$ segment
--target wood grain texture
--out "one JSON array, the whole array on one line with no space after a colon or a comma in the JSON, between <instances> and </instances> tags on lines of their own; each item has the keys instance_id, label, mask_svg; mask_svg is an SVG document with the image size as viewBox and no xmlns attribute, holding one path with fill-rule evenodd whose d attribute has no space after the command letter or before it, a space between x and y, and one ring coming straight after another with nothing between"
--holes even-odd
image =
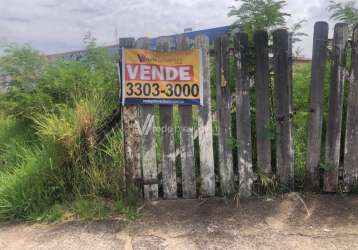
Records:
<instances>
[{"instance_id":1,"label":"wood grain texture","mask_svg":"<svg viewBox=\"0 0 358 250\"><path fill-rule=\"evenodd\" d=\"M276 122L276 150L277 174L281 183L285 185L288 189L292 189L294 181L294 173L292 137L292 124L290 111L291 107L291 94L292 86L289 85L292 84L290 73L289 52L289 36L287 30L283 29L280 29L273 32L274 67L275 75L276 116L277 121Z\"/></svg>"},{"instance_id":2,"label":"wood grain texture","mask_svg":"<svg viewBox=\"0 0 358 250\"><path fill-rule=\"evenodd\" d=\"M254 35L255 53L255 84L256 106L256 136L257 158L257 165L261 172L270 177L272 175L271 158L270 124L270 112L269 89L269 62L268 35L266 31L256 31Z\"/></svg>"},{"instance_id":3,"label":"wood grain texture","mask_svg":"<svg viewBox=\"0 0 358 250\"><path fill-rule=\"evenodd\" d=\"M253 178L254 180L252 165L252 154L251 131L250 99L249 63L249 45L247 33L239 32L235 34L235 46L237 65L236 74L236 123L238 146L238 160L239 182L239 191L240 197L247 197L251 196L252 192Z\"/></svg>"},{"instance_id":4,"label":"wood grain texture","mask_svg":"<svg viewBox=\"0 0 358 250\"><path fill-rule=\"evenodd\" d=\"M125 105L123 108L123 129L124 139L125 161L125 166L126 186L128 192L133 191L139 191L135 184L135 179L142 179L141 162L140 164L141 154L140 148L141 140L141 132L139 118L139 109L137 105ZM135 45L135 38L119 38L119 47L129 48L133 48Z\"/></svg>"},{"instance_id":5,"label":"wood grain texture","mask_svg":"<svg viewBox=\"0 0 358 250\"><path fill-rule=\"evenodd\" d=\"M141 105L140 113L141 119L141 124L142 138L141 142L142 150L142 166L143 178L144 200L158 200L158 184L147 184L149 180L153 180L158 179L158 175L156 155L155 142L155 137L154 128L155 120L154 105ZM149 49L150 43L151 42L149 38L139 38L136 42L136 48Z\"/></svg>"},{"instance_id":6,"label":"wood grain texture","mask_svg":"<svg viewBox=\"0 0 358 250\"><path fill-rule=\"evenodd\" d=\"M225 33L215 38L216 70L216 89L217 87L216 99L218 127L219 165L221 194L225 195L230 194L234 191L234 175L233 171L232 148L231 125L231 116L230 112L231 108L231 96L228 78L228 37Z\"/></svg>"},{"instance_id":7,"label":"wood grain texture","mask_svg":"<svg viewBox=\"0 0 358 250\"><path fill-rule=\"evenodd\" d=\"M342 116L344 91L346 54L346 49L348 37L348 24L339 23L335 25L334 32L334 36L332 54L331 76L329 100L328 121L326 134L325 157L325 165L324 178L323 191L328 192L336 192L338 185L338 171L340 160L341 138Z\"/></svg>"},{"instance_id":8,"label":"wood grain texture","mask_svg":"<svg viewBox=\"0 0 358 250\"><path fill-rule=\"evenodd\" d=\"M345 153L344 162L344 182L346 191L350 191L353 184L357 182L358 178L358 116L356 113L358 109L358 25L356 25L353 30L352 47L352 67L349 92L347 110L346 137Z\"/></svg>"},{"instance_id":9,"label":"wood grain texture","mask_svg":"<svg viewBox=\"0 0 358 250\"><path fill-rule=\"evenodd\" d=\"M215 196L215 183L214 162L213 139L212 115L211 110L211 101L210 78L210 70L209 41L208 37L203 35L195 36L195 47L201 49L201 56L203 76L203 106L199 107L198 126L199 145L200 151L200 167L201 183L200 192L202 196Z\"/></svg>"},{"instance_id":10,"label":"wood grain texture","mask_svg":"<svg viewBox=\"0 0 358 250\"><path fill-rule=\"evenodd\" d=\"M178 108L179 113L180 133L180 154L182 173L182 186L183 198L196 198L196 185L195 170L194 147L193 129L192 112L192 106L179 105ZM181 35L176 38L176 50L180 51L189 49L189 39L185 35Z\"/></svg>"},{"instance_id":11,"label":"wood grain texture","mask_svg":"<svg viewBox=\"0 0 358 250\"><path fill-rule=\"evenodd\" d=\"M162 160L162 173L163 195L163 199L177 199L177 182L176 178L175 155L174 133L173 120L173 105L159 105L160 121L161 136ZM171 47L171 39L168 37L160 37L157 41L157 51L169 51Z\"/></svg>"},{"instance_id":12,"label":"wood grain texture","mask_svg":"<svg viewBox=\"0 0 358 250\"><path fill-rule=\"evenodd\" d=\"M324 86L325 73L328 49L327 47L328 37L328 23L324 22L316 22L314 29L313 44L311 74L311 80L309 104L308 134L307 147L307 159L305 171L305 180L304 187L306 191L319 191L319 167L321 151L322 129L323 110Z\"/></svg>"}]
</instances>

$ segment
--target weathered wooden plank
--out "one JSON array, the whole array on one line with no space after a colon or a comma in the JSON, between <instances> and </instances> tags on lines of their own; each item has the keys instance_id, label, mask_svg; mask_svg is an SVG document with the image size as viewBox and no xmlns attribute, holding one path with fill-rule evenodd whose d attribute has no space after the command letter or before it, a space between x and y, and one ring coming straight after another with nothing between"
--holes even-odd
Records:
<instances>
[{"instance_id":1,"label":"weathered wooden plank","mask_svg":"<svg viewBox=\"0 0 358 250\"><path fill-rule=\"evenodd\" d=\"M291 173L292 175L290 179L290 188L293 192L294 188L294 153L293 132L293 117L294 119L293 112L293 50L293 43L292 45L293 39L293 33L291 32L289 33L288 42L288 78L289 80L288 85L289 99L288 103L289 107L289 118L288 129L289 145L289 149L290 159L292 163L291 170L290 174Z\"/></svg>"},{"instance_id":2,"label":"weathered wooden plank","mask_svg":"<svg viewBox=\"0 0 358 250\"><path fill-rule=\"evenodd\" d=\"M207 36L201 35L195 36L195 47L201 49L201 58L203 75L203 106L199 107L198 126L199 145L200 151L200 165L201 183L200 192L202 196L215 196L215 182L214 163L213 140L213 135L211 107L210 73L209 50L209 40Z\"/></svg>"},{"instance_id":3,"label":"weathered wooden plank","mask_svg":"<svg viewBox=\"0 0 358 250\"><path fill-rule=\"evenodd\" d=\"M127 191L138 191L135 185L135 180L142 178L140 159L141 154L140 151L140 140L141 142L140 126L138 110L139 110L137 105L125 105L123 108L123 129L124 139L125 161L125 171ZM119 38L119 47L129 48L133 48L135 45L135 38Z\"/></svg>"},{"instance_id":4,"label":"weathered wooden plank","mask_svg":"<svg viewBox=\"0 0 358 250\"><path fill-rule=\"evenodd\" d=\"M276 113L276 118L277 120L276 125L277 129L276 146L277 174L282 184L286 185L289 189L293 188L294 174L292 137L291 128L292 128L291 121L290 107L291 95L290 90L292 90L292 86L288 86L293 83L290 78L289 59L289 35L286 29L279 29L273 32L274 65L275 77Z\"/></svg>"},{"instance_id":5,"label":"weathered wooden plank","mask_svg":"<svg viewBox=\"0 0 358 250\"><path fill-rule=\"evenodd\" d=\"M270 125L270 113L269 90L269 59L268 52L269 54L268 43L268 35L266 31L256 31L254 35L255 53L255 83L256 105L256 136L257 158L257 163L259 170L268 176L272 176L271 157Z\"/></svg>"},{"instance_id":6,"label":"weathered wooden plank","mask_svg":"<svg viewBox=\"0 0 358 250\"><path fill-rule=\"evenodd\" d=\"M156 180L158 177L156 155L155 142L154 125L155 121L154 116L154 105L142 105L140 111L142 138L141 142L142 148L142 162L143 182L144 196L145 200L158 200L158 184L150 183L149 184L150 180ZM151 42L149 38L139 38L136 42L136 48L148 49Z\"/></svg>"},{"instance_id":7,"label":"weathered wooden plank","mask_svg":"<svg viewBox=\"0 0 358 250\"><path fill-rule=\"evenodd\" d=\"M234 176L233 172L232 149L231 124L231 116L230 112L231 108L231 97L228 79L228 37L225 33L215 38L216 62L216 78L217 94L216 92L217 99L216 103L218 120L218 134L219 154L220 184L222 195L231 194L234 190Z\"/></svg>"},{"instance_id":8,"label":"weathered wooden plank","mask_svg":"<svg viewBox=\"0 0 358 250\"><path fill-rule=\"evenodd\" d=\"M161 136L162 146L162 171L163 197L165 199L177 199L177 183L176 178L175 155L174 135L173 118L173 106L169 105L159 105L160 121ZM157 51L169 51L171 39L168 37L160 37L157 41Z\"/></svg>"},{"instance_id":9,"label":"weathered wooden plank","mask_svg":"<svg viewBox=\"0 0 358 250\"><path fill-rule=\"evenodd\" d=\"M248 33L239 32L235 34L235 48L237 64L236 75L236 124L238 144L238 160L239 182L239 191L240 197L251 197L253 180L252 157L251 128L250 101L250 92L249 69L249 54Z\"/></svg>"},{"instance_id":10,"label":"weathered wooden plank","mask_svg":"<svg viewBox=\"0 0 358 250\"><path fill-rule=\"evenodd\" d=\"M193 129L192 112L192 106L178 106L179 113L180 125L180 154L182 173L182 186L183 198L196 198L196 187L195 170L194 147ZM189 40L187 36L182 35L177 37L176 42L176 50L185 50L189 49Z\"/></svg>"},{"instance_id":11,"label":"weathered wooden plank","mask_svg":"<svg viewBox=\"0 0 358 250\"><path fill-rule=\"evenodd\" d=\"M344 182L346 191L350 191L351 185L358 181L358 116L356 113L358 109L358 25L356 25L353 30L352 45L352 67L348 100L347 111L346 136L345 154L344 161Z\"/></svg>"},{"instance_id":12,"label":"weathered wooden plank","mask_svg":"<svg viewBox=\"0 0 358 250\"><path fill-rule=\"evenodd\" d=\"M304 187L306 191L319 191L319 167L321 151L322 124L323 114L324 83L327 55L328 23L324 22L316 22L314 28L313 44L311 72L311 80L309 104L308 136L307 147L307 159L305 173L305 180Z\"/></svg>"},{"instance_id":13,"label":"weathered wooden plank","mask_svg":"<svg viewBox=\"0 0 358 250\"><path fill-rule=\"evenodd\" d=\"M324 180L323 191L328 192L336 192L338 185L338 171L340 159L341 134L343 102L344 92L345 72L346 48L348 37L348 25L343 23L339 23L335 25L332 55L331 76L329 101L328 120L326 137L325 158L325 163Z\"/></svg>"}]
</instances>

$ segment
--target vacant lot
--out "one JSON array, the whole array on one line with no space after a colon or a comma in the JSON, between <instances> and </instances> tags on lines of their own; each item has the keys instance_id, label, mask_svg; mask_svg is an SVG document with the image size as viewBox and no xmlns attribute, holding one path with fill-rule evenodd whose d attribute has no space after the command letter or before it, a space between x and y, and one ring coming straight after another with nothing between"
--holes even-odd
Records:
<instances>
[{"instance_id":1,"label":"vacant lot","mask_svg":"<svg viewBox=\"0 0 358 250\"><path fill-rule=\"evenodd\" d=\"M163 201L147 204L143 211L143 217L137 221L129 223L118 219L114 219L87 223L71 221L48 225L29 224L11 225L4 225L0 227L0 249L187 249L290 249L358 249L358 196L322 195L312 195L300 196L293 193L281 198L269 199L261 199L255 198L241 201L240 208L236 208L232 205L218 199L205 201L190 200L172 201Z\"/></svg>"}]
</instances>

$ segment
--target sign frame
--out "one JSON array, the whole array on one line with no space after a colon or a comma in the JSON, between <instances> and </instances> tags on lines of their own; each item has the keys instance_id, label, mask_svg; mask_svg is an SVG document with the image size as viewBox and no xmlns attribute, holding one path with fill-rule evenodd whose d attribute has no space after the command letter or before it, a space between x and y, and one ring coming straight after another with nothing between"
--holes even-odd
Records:
<instances>
[{"instance_id":1,"label":"sign frame","mask_svg":"<svg viewBox=\"0 0 358 250\"><path fill-rule=\"evenodd\" d=\"M196 99L174 98L152 98L154 99L146 98L126 98L126 71L125 64L126 66L125 55L125 50L128 50L128 48L121 47L121 59L120 63L121 73L120 78L121 80L120 85L121 83L120 95L121 99L120 101L123 106L128 105L172 105L195 106L203 106L203 93L204 77L202 57L202 48L195 48L195 50L198 50L199 62L198 61L199 67L199 83L198 81L199 87L199 103ZM159 52L154 50L146 49L140 49L143 50L153 52ZM160 52L163 53L172 53L177 51L171 51L169 52ZM139 102L138 99L143 99ZM182 50L177 52L183 52ZM129 49L132 50L136 48Z\"/></svg>"}]
</instances>

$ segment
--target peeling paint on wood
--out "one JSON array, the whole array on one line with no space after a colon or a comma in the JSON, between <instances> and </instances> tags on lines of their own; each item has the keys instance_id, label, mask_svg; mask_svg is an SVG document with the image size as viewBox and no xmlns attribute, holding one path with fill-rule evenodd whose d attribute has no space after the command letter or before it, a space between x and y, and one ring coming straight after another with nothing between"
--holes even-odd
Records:
<instances>
[{"instance_id":1,"label":"peeling paint on wood","mask_svg":"<svg viewBox=\"0 0 358 250\"><path fill-rule=\"evenodd\" d=\"M177 186L176 175L175 158L175 154L173 118L173 105L159 105L160 119L161 138L162 146L161 144L162 152L162 175L163 193L164 199L177 199ZM160 37L157 41L157 51L170 51L170 37Z\"/></svg>"},{"instance_id":2,"label":"peeling paint on wood","mask_svg":"<svg viewBox=\"0 0 358 250\"><path fill-rule=\"evenodd\" d=\"M277 174L281 183L285 185L289 190L293 190L294 178L293 150L292 131L292 123L290 111L291 111L291 94L292 86L289 85L292 84L290 73L291 73L289 59L289 35L286 29L279 29L273 32L274 67L275 75L275 81L276 109L276 130L277 128L276 148Z\"/></svg>"},{"instance_id":3,"label":"peeling paint on wood","mask_svg":"<svg viewBox=\"0 0 358 250\"><path fill-rule=\"evenodd\" d=\"M247 197L251 196L252 190L253 180L252 157L251 128L250 101L250 92L249 69L249 50L248 37L247 33L238 32L235 36L235 46L237 66L236 85L236 122L238 145L238 156L239 186L239 191L240 197Z\"/></svg>"},{"instance_id":4,"label":"peeling paint on wood","mask_svg":"<svg viewBox=\"0 0 358 250\"><path fill-rule=\"evenodd\" d=\"M147 180L157 179L158 177L156 156L155 141L154 125L155 121L154 105L141 105L141 120L142 142L142 160L143 182L144 196L145 200L158 200L158 183L150 184L146 184ZM136 42L136 48L149 49L150 43L151 42L149 38L139 38Z\"/></svg>"},{"instance_id":5,"label":"peeling paint on wood","mask_svg":"<svg viewBox=\"0 0 358 250\"><path fill-rule=\"evenodd\" d=\"M314 27L313 48L312 63L311 70L312 74L311 79L309 107L308 129L307 154L307 161L305 171L305 180L304 187L306 191L319 191L319 167L321 151L322 127L323 112L324 84L325 73L328 49L327 50L328 34L328 23L324 22L317 22Z\"/></svg>"},{"instance_id":6,"label":"peeling paint on wood","mask_svg":"<svg viewBox=\"0 0 358 250\"><path fill-rule=\"evenodd\" d=\"M231 116L230 112L231 108L231 95L229 86L225 83L228 81L228 37L226 34L222 34L215 39L216 61L216 68L217 106L218 133L219 155L219 162L220 182L221 192L223 195L230 194L234 191L234 175L233 171L232 148L231 125Z\"/></svg>"},{"instance_id":7,"label":"peeling paint on wood","mask_svg":"<svg viewBox=\"0 0 358 250\"><path fill-rule=\"evenodd\" d=\"M325 159L325 163L324 180L323 191L328 192L336 192L338 187L338 171L340 160L341 138L342 117L344 90L346 49L348 38L348 25L343 23L339 23L335 25L332 55L331 76L329 100L328 120L326 136Z\"/></svg>"},{"instance_id":8,"label":"peeling paint on wood","mask_svg":"<svg viewBox=\"0 0 358 250\"><path fill-rule=\"evenodd\" d=\"M209 41L208 36L200 35L195 38L195 47L200 48L202 53L201 56L203 75L203 106L199 107L198 126L199 145L200 151L200 165L201 183L200 192L202 196L215 196L215 182L214 163L213 140L213 131L212 124L211 103L210 79L209 50Z\"/></svg>"},{"instance_id":9,"label":"peeling paint on wood","mask_svg":"<svg viewBox=\"0 0 358 250\"><path fill-rule=\"evenodd\" d=\"M179 112L180 124L180 154L182 173L182 186L183 198L196 198L196 185L195 170L194 147L193 129L192 112L192 106L180 106L179 104L178 108ZM182 35L177 37L176 42L176 49L180 51L189 49L189 40L186 36Z\"/></svg>"},{"instance_id":10,"label":"peeling paint on wood","mask_svg":"<svg viewBox=\"0 0 358 250\"><path fill-rule=\"evenodd\" d=\"M140 130L139 113L139 109L137 105L127 105L123 107L123 129L124 139L125 161L125 171L127 191L135 191L138 189L135 185L135 179L139 179L142 178L141 166L140 161L141 156L140 149L140 143L141 137ZM120 38L119 41L120 47L129 48L133 48L135 45L135 38Z\"/></svg>"},{"instance_id":11,"label":"peeling paint on wood","mask_svg":"<svg viewBox=\"0 0 358 250\"><path fill-rule=\"evenodd\" d=\"M254 33L255 55L255 78L256 110L256 136L257 158L257 166L261 172L269 177L272 175L271 159L271 155L270 126L270 113L269 90L269 62L268 35L266 31L258 31Z\"/></svg>"},{"instance_id":12,"label":"peeling paint on wood","mask_svg":"<svg viewBox=\"0 0 358 250\"><path fill-rule=\"evenodd\" d=\"M346 139L344 163L344 182L346 191L350 191L352 185L358 181L358 116L356 113L358 109L358 25L356 25L353 30L352 47L352 69L350 83L347 111L346 135Z\"/></svg>"}]
</instances>

